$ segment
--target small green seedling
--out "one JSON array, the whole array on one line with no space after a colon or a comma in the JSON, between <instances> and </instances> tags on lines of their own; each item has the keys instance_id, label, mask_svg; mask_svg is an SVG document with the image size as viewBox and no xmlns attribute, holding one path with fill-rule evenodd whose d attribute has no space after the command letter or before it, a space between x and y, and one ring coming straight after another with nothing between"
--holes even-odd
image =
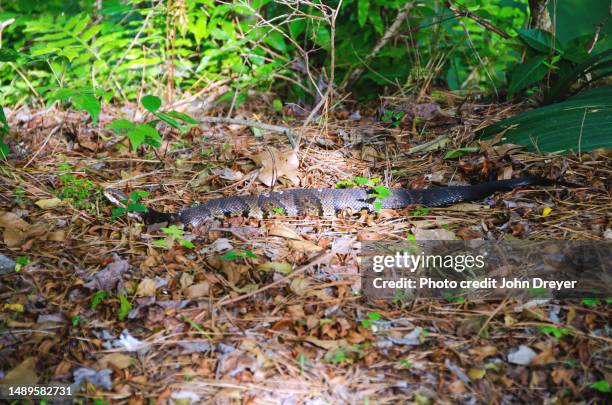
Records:
<instances>
[{"instance_id":1,"label":"small green seedling","mask_svg":"<svg viewBox=\"0 0 612 405\"><path fill-rule=\"evenodd\" d=\"M29 258L28 258L24 256L19 256L16 258L15 271L16 272L20 272L24 267L25 266L29 264L30 262Z\"/></svg>"},{"instance_id":2,"label":"small green seedling","mask_svg":"<svg viewBox=\"0 0 612 405\"><path fill-rule=\"evenodd\" d=\"M79 324L81 320L81 317L78 315L74 315L76 316L72 316L71 321L71 325L76 328Z\"/></svg>"},{"instance_id":3,"label":"small green seedling","mask_svg":"<svg viewBox=\"0 0 612 405\"><path fill-rule=\"evenodd\" d=\"M120 216L125 213L134 212L147 212L147 208L142 204L140 202L141 199L149 196L149 193L145 191L132 191L128 199L122 199L121 201L126 207L116 207L112 209L112 214L111 219L114 220Z\"/></svg>"},{"instance_id":4,"label":"small green seedling","mask_svg":"<svg viewBox=\"0 0 612 405\"><path fill-rule=\"evenodd\" d=\"M409 368L413 367L414 364L409 360L407 359L401 359L400 361L399 359L399 364L404 367L407 368Z\"/></svg>"},{"instance_id":5,"label":"small green seedling","mask_svg":"<svg viewBox=\"0 0 612 405\"><path fill-rule=\"evenodd\" d=\"M377 329L376 325L374 324L375 322L380 320L382 316L381 315L380 313L376 312L370 312L367 318L362 320L361 323L362 327L376 331Z\"/></svg>"},{"instance_id":6,"label":"small green seedling","mask_svg":"<svg viewBox=\"0 0 612 405\"><path fill-rule=\"evenodd\" d=\"M580 302L584 305L590 307L594 307L601 304L601 302L599 299L595 298L585 298Z\"/></svg>"},{"instance_id":7,"label":"small green seedling","mask_svg":"<svg viewBox=\"0 0 612 405\"><path fill-rule=\"evenodd\" d=\"M392 193L390 189L381 185L377 184L381 182L380 178L375 178L369 179L362 177L355 176L352 181L340 181L336 183L336 188L343 188L359 186L362 187L367 187L371 188L369 195L376 200L372 203L375 211L379 213L382 208L382 200L389 197Z\"/></svg>"},{"instance_id":8,"label":"small green seedling","mask_svg":"<svg viewBox=\"0 0 612 405\"><path fill-rule=\"evenodd\" d=\"M77 177L71 174L72 168L70 164L66 163L58 164L59 178L61 185L56 191L57 197L64 201L68 201L73 206L78 209L83 209L89 212L94 212L96 208L103 200L103 194L102 189L98 187L90 180Z\"/></svg>"},{"instance_id":9,"label":"small green seedling","mask_svg":"<svg viewBox=\"0 0 612 405\"><path fill-rule=\"evenodd\" d=\"M167 235L165 238L154 241L154 246L166 249L171 249L176 241L178 241L180 246L190 249L195 248L195 245L191 242L183 238L184 231L175 225L160 229Z\"/></svg>"},{"instance_id":10,"label":"small green seedling","mask_svg":"<svg viewBox=\"0 0 612 405\"><path fill-rule=\"evenodd\" d=\"M175 111L159 112L162 102L160 98L152 95L147 95L141 98L141 105L158 119L146 123L138 124L126 119L120 119L112 122L108 127L117 134L126 136L130 141L133 150L144 144L156 148L160 147L163 139L156 127L159 122L164 122L172 127L177 129L182 133L198 125L200 123L187 114Z\"/></svg>"},{"instance_id":11,"label":"small green seedling","mask_svg":"<svg viewBox=\"0 0 612 405\"><path fill-rule=\"evenodd\" d=\"M92 310L96 310L96 309L105 299L109 297L109 292L104 290L100 290L95 293L92 298L90 302L90 307Z\"/></svg>"},{"instance_id":12,"label":"small green seedling","mask_svg":"<svg viewBox=\"0 0 612 405\"><path fill-rule=\"evenodd\" d=\"M280 207L275 207L271 210L277 215L285 215L285 211L284 208Z\"/></svg>"},{"instance_id":13,"label":"small green seedling","mask_svg":"<svg viewBox=\"0 0 612 405\"><path fill-rule=\"evenodd\" d=\"M248 250L243 251L243 252L231 250L227 252L222 256L221 257L222 260L230 261L241 260L245 260L249 258L252 259L256 259L257 255L250 250L246 249Z\"/></svg>"},{"instance_id":14,"label":"small green seedling","mask_svg":"<svg viewBox=\"0 0 612 405\"><path fill-rule=\"evenodd\" d=\"M402 118L404 117L406 113L402 111L385 110L384 115L383 113L382 121L388 123L393 127L397 127L400 123Z\"/></svg>"},{"instance_id":15,"label":"small green seedling","mask_svg":"<svg viewBox=\"0 0 612 405\"><path fill-rule=\"evenodd\" d=\"M118 297L120 302L120 306L118 314L118 317L119 321L123 321L127 316L131 310L132 309L132 305L124 294L119 294Z\"/></svg>"},{"instance_id":16,"label":"small green seedling","mask_svg":"<svg viewBox=\"0 0 612 405\"><path fill-rule=\"evenodd\" d=\"M564 327L557 327L549 325L545 325L547 326L542 326L539 328L540 332L545 334L550 335L555 337L555 339L559 339L563 337L564 336L571 334L570 330Z\"/></svg>"},{"instance_id":17,"label":"small green seedling","mask_svg":"<svg viewBox=\"0 0 612 405\"><path fill-rule=\"evenodd\" d=\"M590 385L589 387L603 393L610 393L611 391L610 385L607 380L600 380Z\"/></svg>"},{"instance_id":18,"label":"small green seedling","mask_svg":"<svg viewBox=\"0 0 612 405\"><path fill-rule=\"evenodd\" d=\"M428 208L420 208L422 209L418 209L412 212L411 216L416 217L423 216L429 214L431 210Z\"/></svg>"}]
</instances>

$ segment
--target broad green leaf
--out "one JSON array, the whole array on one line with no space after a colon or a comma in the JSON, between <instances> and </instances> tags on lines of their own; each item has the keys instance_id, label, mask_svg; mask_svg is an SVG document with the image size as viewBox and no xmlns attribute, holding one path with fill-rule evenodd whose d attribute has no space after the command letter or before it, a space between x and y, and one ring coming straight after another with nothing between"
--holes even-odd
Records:
<instances>
[{"instance_id":1,"label":"broad green leaf","mask_svg":"<svg viewBox=\"0 0 612 405\"><path fill-rule=\"evenodd\" d=\"M114 207L111 212L111 220L115 220L116 219L120 216L124 214L126 212L126 208L122 207Z\"/></svg>"},{"instance_id":2,"label":"broad green leaf","mask_svg":"<svg viewBox=\"0 0 612 405\"><path fill-rule=\"evenodd\" d=\"M519 37L530 47L537 51L548 54L552 50L563 55L564 51L560 43L554 38L550 32L540 29L521 29L519 32Z\"/></svg>"},{"instance_id":3,"label":"broad green leaf","mask_svg":"<svg viewBox=\"0 0 612 405\"><path fill-rule=\"evenodd\" d=\"M363 28L367 20L370 5L369 0L358 0L358 20L359 26Z\"/></svg>"},{"instance_id":4,"label":"broad green leaf","mask_svg":"<svg viewBox=\"0 0 612 405\"><path fill-rule=\"evenodd\" d=\"M147 124L138 124L126 134L132 143L134 149L135 149L142 144L145 143L154 147L159 147L161 144L161 137L158 131L153 127Z\"/></svg>"},{"instance_id":5,"label":"broad green leaf","mask_svg":"<svg viewBox=\"0 0 612 405\"><path fill-rule=\"evenodd\" d=\"M331 35L329 29L321 23L314 28L314 39L315 43L325 49L329 49L331 44Z\"/></svg>"},{"instance_id":6,"label":"broad green leaf","mask_svg":"<svg viewBox=\"0 0 612 405\"><path fill-rule=\"evenodd\" d=\"M77 109L86 111L91 117L94 124L97 123L100 111L100 103L93 95L89 94L77 94L72 97L72 103Z\"/></svg>"},{"instance_id":7,"label":"broad green leaf","mask_svg":"<svg viewBox=\"0 0 612 405\"><path fill-rule=\"evenodd\" d=\"M173 118L168 115L169 114L163 113L155 113L156 116L163 121L182 132L185 130L183 126Z\"/></svg>"},{"instance_id":8,"label":"broad green leaf","mask_svg":"<svg viewBox=\"0 0 612 405\"><path fill-rule=\"evenodd\" d=\"M161 106L162 102L160 98L156 96L150 95L146 95L141 99L141 103L145 109L146 109L152 113L155 113Z\"/></svg>"},{"instance_id":9,"label":"broad green leaf","mask_svg":"<svg viewBox=\"0 0 612 405\"><path fill-rule=\"evenodd\" d=\"M275 30L271 30L267 35L265 42L280 52L286 52L287 48L285 41L285 39L281 33Z\"/></svg>"},{"instance_id":10,"label":"broad green leaf","mask_svg":"<svg viewBox=\"0 0 612 405\"><path fill-rule=\"evenodd\" d=\"M524 89L528 86L542 79L546 74L548 70L543 63L548 57L545 55L537 55L528 59L523 63L519 65L513 70L510 83L508 89L508 97L513 97L518 92Z\"/></svg>"},{"instance_id":11,"label":"broad green leaf","mask_svg":"<svg viewBox=\"0 0 612 405\"><path fill-rule=\"evenodd\" d=\"M301 18L299 19L294 20L289 24L289 28L290 34L293 39L297 39L304 31L306 26L305 18Z\"/></svg>"},{"instance_id":12,"label":"broad green leaf","mask_svg":"<svg viewBox=\"0 0 612 405\"><path fill-rule=\"evenodd\" d=\"M126 119L119 119L114 121L107 127L117 133L122 134L127 132L133 128L134 124L130 121Z\"/></svg>"},{"instance_id":13,"label":"broad green leaf","mask_svg":"<svg viewBox=\"0 0 612 405\"><path fill-rule=\"evenodd\" d=\"M383 35L384 33L384 23L380 14L380 10L376 9L377 10L371 10L369 13L369 17L370 23L371 21L374 26L376 31L379 35Z\"/></svg>"},{"instance_id":14,"label":"broad green leaf","mask_svg":"<svg viewBox=\"0 0 612 405\"><path fill-rule=\"evenodd\" d=\"M181 237L184 233L184 231L176 226L177 225L173 225L169 227L161 228L162 229L160 230L168 235L176 237Z\"/></svg>"},{"instance_id":15,"label":"broad green leaf","mask_svg":"<svg viewBox=\"0 0 612 405\"><path fill-rule=\"evenodd\" d=\"M600 380L590 385L590 387L603 393L610 393L611 391L610 385L607 380Z\"/></svg>"},{"instance_id":16,"label":"broad green leaf","mask_svg":"<svg viewBox=\"0 0 612 405\"><path fill-rule=\"evenodd\" d=\"M565 101L532 110L504 120L482 130L477 134L483 138L490 138L503 131L507 130L502 140L507 143L524 145L531 151L552 153L585 152L600 148L608 149L612 147L612 137L609 132L612 127L612 85L586 91Z\"/></svg>"}]
</instances>

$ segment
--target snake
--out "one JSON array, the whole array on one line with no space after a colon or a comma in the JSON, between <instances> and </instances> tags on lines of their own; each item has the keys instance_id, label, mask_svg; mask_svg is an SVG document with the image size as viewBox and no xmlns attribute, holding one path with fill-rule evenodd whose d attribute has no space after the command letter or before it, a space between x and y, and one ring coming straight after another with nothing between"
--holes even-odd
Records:
<instances>
[{"instance_id":1,"label":"snake","mask_svg":"<svg viewBox=\"0 0 612 405\"><path fill-rule=\"evenodd\" d=\"M331 217L340 212L359 212L363 210L372 211L380 209L398 209L414 205L429 207L440 207L462 202L479 201L499 191L510 191L516 188L534 186L551 186L582 187L577 184L535 176L529 176L512 179L499 180L464 186L452 186L421 189L388 189L388 195L382 198L378 191L372 188L304 188L288 189L252 195L237 195L210 199L196 206L183 208L173 213L166 213L147 208L146 212L135 214L147 224L168 223L180 223L196 227L213 218L235 217L240 216L255 218L266 218L274 215ZM104 194L113 202L126 201L127 197L119 190L109 189Z\"/></svg>"}]
</instances>

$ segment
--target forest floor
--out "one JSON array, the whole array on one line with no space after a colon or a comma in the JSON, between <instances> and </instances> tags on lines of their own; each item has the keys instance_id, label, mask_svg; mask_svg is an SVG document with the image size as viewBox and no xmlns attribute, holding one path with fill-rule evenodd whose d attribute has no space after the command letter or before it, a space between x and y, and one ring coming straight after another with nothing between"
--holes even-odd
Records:
<instances>
[{"instance_id":1,"label":"forest floor","mask_svg":"<svg viewBox=\"0 0 612 405\"><path fill-rule=\"evenodd\" d=\"M82 395L112 403L144 404L148 398L221 404L492 403L564 403L605 401L605 381L612 381L610 304L604 300L471 301L422 299L389 303L361 297L358 254L363 241L419 239L474 239L603 240L612 238L611 158L604 153L560 156L544 156L489 143L459 159L448 159L436 148L419 152L410 149L432 139L444 150L466 145L475 131L526 106L464 102L449 95L442 101L389 100L406 114L396 122L380 122L374 109L336 111L323 127L307 129L298 156L291 156L285 136L238 125L204 124L183 135L167 130L158 153L136 154L105 128L111 120L135 111L127 107L101 113L99 128L91 124L86 114L22 109L10 112L12 156L0 170L0 222L4 239L0 253L17 261L21 269L0 276L0 379L15 383L54 381L69 384L81 381ZM101 191L110 187L151 192L142 203L167 213L216 196L262 193L273 180L277 189L293 187L335 187L336 183L359 177L380 177L388 187L420 188L438 184L470 183L535 174L585 184L587 188L533 187L497 194L485 202L426 209L418 208L325 218L230 218L197 230L174 231L174 237L123 216L111 220L112 206ZM280 121L279 115L250 104L238 111L243 117L264 122ZM292 126L299 131L301 119L295 117ZM286 121L295 114L286 108Z\"/></svg>"}]
</instances>

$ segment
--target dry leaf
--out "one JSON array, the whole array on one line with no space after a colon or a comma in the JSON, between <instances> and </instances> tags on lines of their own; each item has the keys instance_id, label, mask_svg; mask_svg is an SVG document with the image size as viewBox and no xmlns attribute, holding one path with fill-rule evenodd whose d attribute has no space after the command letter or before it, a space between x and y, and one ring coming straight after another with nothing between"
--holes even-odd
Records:
<instances>
[{"instance_id":1,"label":"dry leaf","mask_svg":"<svg viewBox=\"0 0 612 405\"><path fill-rule=\"evenodd\" d=\"M482 379L486 374L486 370L485 369L477 368L471 368L468 372L467 374L469 378L473 381Z\"/></svg>"},{"instance_id":2,"label":"dry leaf","mask_svg":"<svg viewBox=\"0 0 612 405\"><path fill-rule=\"evenodd\" d=\"M35 204L39 207L44 210L48 209L52 209L62 205L62 200L58 198L51 198L49 199L42 199L35 202Z\"/></svg>"},{"instance_id":3,"label":"dry leaf","mask_svg":"<svg viewBox=\"0 0 612 405\"><path fill-rule=\"evenodd\" d=\"M183 272L180 277L179 282L180 285L182 289L184 289L192 285L194 281L194 277L191 274Z\"/></svg>"},{"instance_id":4,"label":"dry leaf","mask_svg":"<svg viewBox=\"0 0 612 405\"><path fill-rule=\"evenodd\" d=\"M17 385L35 385L38 381L38 377L36 371L36 357L29 357L24 359L21 363L11 370L5 375L4 379L0 380L0 383L4 384Z\"/></svg>"},{"instance_id":5,"label":"dry leaf","mask_svg":"<svg viewBox=\"0 0 612 405\"><path fill-rule=\"evenodd\" d=\"M465 392L465 386L461 380L456 380L448 386L449 391L453 394L461 394Z\"/></svg>"},{"instance_id":6,"label":"dry leaf","mask_svg":"<svg viewBox=\"0 0 612 405\"><path fill-rule=\"evenodd\" d=\"M457 239L453 232L445 229L424 229L415 227L412 231L417 241L424 240L453 240Z\"/></svg>"},{"instance_id":7,"label":"dry leaf","mask_svg":"<svg viewBox=\"0 0 612 405\"><path fill-rule=\"evenodd\" d=\"M541 352L536 356L533 358L530 364L533 365L545 365L556 362L556 359L554 355L553 349L554 348L550 347Z\"/></svg>"},{"instance_id":8,"label":"dry leaf","mask_svg":"<svg viewBox=\"0 0 612 405\"><path fill-rule=\"evenodd\" d=\"M197 284L192 285L184 290L185 295L190 299L194 299L209 295L210 285L208 282L202 282Z\"/></svg>"},{"instance_id":9,"label":"dry leaf","mask_svg":"<svg viewBox=\"0 0 612 405\"><path fill-rule=\"evenodd\" d=\"M291 291L295 293L296 295L301 296L305 294L306 292L310 287L310 282L305 278L296 278L291 282L290 287Z\"/></svg>"},{"instance_id":10,"label":"dry leaf","mask_svg":"<svg viewBox=\"0 0 612 405\"><path fill-rule=\"evenodd\" d=\"M472 356L476 362L481 362L487 357L493 356L497 354L497 347L490 345L485 345L487 346L482 346L469 349L468 353Z\"/></svg>"},{"instance_id":11,"label":"dry leaf","mask_svg":"<svg viewBox=\"0 0 612 405\"><path fill-rule=\"evenodd\" d=\"M270 187L276 183L277 179L284 176L288 179L295 185L299 185L299 178L297 175L299 164L299 160L294 150L277 151L277 149L270 147L265 151L251 158L257 163L262 166L257 179L267 186Z\"/></svg>"},{"instance_id":12,"label":"dry leaf","mask_svg":"<svg viewBox=\"0 0 612 405\"><path fill-rule=\"evenodd\" d=\"M292 270L292 266L290 263L284 262L269 262L267 263L263 263L257 266L258 270L263 271L267 271L265 272L272 270L279 273L284 274L289 274Z\"/></svg>"},{"instance_id":13,"label":"dry leaf","mask_svg":"<svg viewBox=\"0 0 612 405\"><path fill-rule=\"evenodd\" d=\"M302 239L298 233L292 228L284 224L276 223L269 231L269 236L276 236L285 238L290 239L298 240Z\"/></svg>"},{"instance_id":14,"label":"dry leaf","mask_svg":"<svg viewBox=\"0 0 612 405\"><path fill-rule=\"evenodd\" d=\"M136 295L141 297L154 296L156 291L157 286L157 282L154 280L150 278L144 278L139 284L137 288Z\"/></svg>"},{"instance_id":15,"label":"dry leaf","mask_svg":"<svg viewBox=\"0 0 612 405\"><path fill-rule=\"evenodd\" d=\"M291 248L297 251L305 253L309 253L318 252L324 249L323 248L310 241L304 240L291 240L287 242Z\"/></svg>"},{"instance_id":16,"label":"dry leaf","mask_svg":"<svg viewBox=\"0 0 612 405\"><path fill-rule=\"evenodd\" d=\"M103 356L98 362L101 368L107 368L109 364L111 364L119 369L128 368L132 363L134 359L130 356L122 353L113 353Z\"/></svg>"}]
</instances>

